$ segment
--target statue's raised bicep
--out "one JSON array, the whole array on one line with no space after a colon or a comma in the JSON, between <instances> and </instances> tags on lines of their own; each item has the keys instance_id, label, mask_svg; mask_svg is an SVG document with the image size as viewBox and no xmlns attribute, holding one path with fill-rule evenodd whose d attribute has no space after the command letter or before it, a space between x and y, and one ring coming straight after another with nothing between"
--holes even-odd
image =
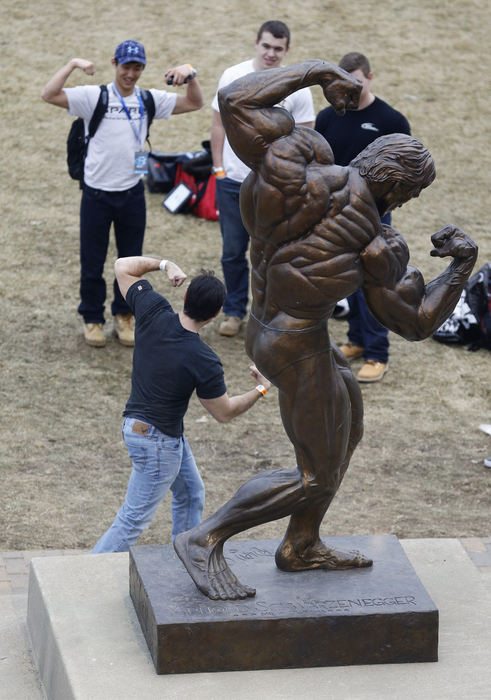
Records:
<instances>
[{"instance_id":1,"label":"statue's raised bicep","mask_svg":"<svg viewBox=\"0 0 491 700\"><path fill-rule=\"evenodd\" d=\"M393 289L405 274L409 257L407 245L401 235L391 227L384 226L382 233L371 240L371 241L361 253L360 257L365 274L365 284Z\"/></svg>"},{"instance_id":2,"label":"statue's raised bicep","mask_svg":"<svg viewBox=\"0 0 491 700\"><path fill-rule=\"evenodd\" d=\"M417 268L408 265L405 273L396 285L395 290L400 299L406 304L412 307L419 306L424 293L425 285L423 276Z\"/></svg>"}]
</instances>

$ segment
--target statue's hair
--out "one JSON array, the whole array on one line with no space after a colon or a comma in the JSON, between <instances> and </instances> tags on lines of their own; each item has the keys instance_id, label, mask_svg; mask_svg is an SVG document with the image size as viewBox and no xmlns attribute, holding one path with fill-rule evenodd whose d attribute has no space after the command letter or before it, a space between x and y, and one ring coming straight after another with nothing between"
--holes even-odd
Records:
<instances>
[{"instance_id":1,"label":"statue's hair","mask_svg":"<svg viewBox=\"0 0 491 700\"><path fill-rule=\"evenodd\" d=\"M369 181L376 182L383 182L387 180L418 186L422 188L429 186L434 179L436 174L433 158L427 149L418 141L409 135L397 133L380 137L371 143L350 162L350 167L357 168L362 176Z\"/></svg>"}]
</instances>

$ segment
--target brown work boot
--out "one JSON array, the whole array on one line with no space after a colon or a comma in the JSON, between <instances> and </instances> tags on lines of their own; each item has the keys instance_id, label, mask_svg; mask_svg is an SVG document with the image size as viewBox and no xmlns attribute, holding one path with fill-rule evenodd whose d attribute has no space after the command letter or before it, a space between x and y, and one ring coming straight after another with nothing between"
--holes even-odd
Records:
<instances>
[{"instance_id":1,"label":"brown work boot","mask_svg":"<svg viewBox=\"0 0 491 700\"><path fill-rule=\"evenodd\" d=\"M242 319L238 317L234 316L225 315L225 320L220 324L219 331L220 335L231 337L236 336L239 332L242 325Z\"/></svg>"},{"instance_id":2,"label":"brown work boot","mask_svg":"<svg viewBox=\"0 0 491 700\"><path fill-rule=\"evenodd\" d=\"M356 345L350 342L340 345L339 349L345 356L349 361L356 359L361 356L362 356L364 348Z\"/></svg>"},{"instance_id":3,"label":"brown work boot","mask_svg":"<svg viewBox=\"0 0 491 700\"><path fill-rule=\"evenodd\" d=\"M118 338L120 343L125 346L134 346L134 317L132 313L125 314L116 314L114 317L114 333Z\"/></svg>"},{"instance_id":4,"label":"brown work boot","mask_svg":"<svg viewBox=\"0 0 491 700\"><path fill-rule=\"evenodd\" d=\"M388 363L383 363L368 359L357 374L356 377L359 382L375 382L381 380L388 370Z\"/></svg>"},{"instance_id":5,"label":"brown work boot","mask_svg":"<svg viewBox=\"0 0 491 700\"><path fill-rule=\"evenodd\" d=\"M95 347L104 347L106 344L106 339L103 330L103 323L84 323L84 335L86 343L90 346Z\"/></svg>"}]
</instances>

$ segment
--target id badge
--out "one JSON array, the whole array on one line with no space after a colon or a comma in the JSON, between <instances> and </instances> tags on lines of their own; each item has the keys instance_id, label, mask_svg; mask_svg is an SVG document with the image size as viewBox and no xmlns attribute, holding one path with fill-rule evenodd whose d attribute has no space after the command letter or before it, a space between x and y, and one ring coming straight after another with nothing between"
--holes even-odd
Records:
<instances>
[{"instance_id":1,"label":"id badge","mask_svg":"<svg viewBox=\"0 0 491 700\"><path fill-rule=\"evenodd\" d=\"M148 151L135 151L134 173L141 175L147 174L148 170Z\"/></svg>"}]
</instances>

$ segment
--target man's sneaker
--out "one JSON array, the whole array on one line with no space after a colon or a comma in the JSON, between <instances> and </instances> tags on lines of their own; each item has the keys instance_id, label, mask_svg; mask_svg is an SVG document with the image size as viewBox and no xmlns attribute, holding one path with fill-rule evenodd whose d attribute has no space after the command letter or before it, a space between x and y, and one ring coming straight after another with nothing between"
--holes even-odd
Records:
<instances>
[{"instance_id":1,"label":"man's sneaker","mask_svg":"<svg viewBox=\"0 0 491 700\"><path fill-rule=\"evenodd\" d=\"M339 349L345 356L349 361L356 359L361 356L362 356L364 348L356 345L350 342L340 345Z\"/></svg>"},{"instance_id":2,"label":"man's sneaker","mask_svg":"<svg viewBox=\"0 0 491 700\"><path fill-rule=\"evenodd\" d=\"M383 363L368 359L357 374L357 380L360 382L375 382L381 380L388 370L388 363Z\"/></svg>"},{"instance_id":3,"label":"man's sneaker","mask_svg":"<svg viewBox=\"0 0 491 700\"><path fill-rule=\"evenodd\" d=\"M238 334L242 325L242 319L238 317L225 315L225 319L220 325L219 329L219 333L224 336L232 337Z\"/></svg>"},{"instance_id":4,"label":"man's sneaker","mask_svg":"<svg viewBox=\"0 0 491 700\"><path fill-rule=\"evenodd\" d=\"M114 333L118 338L120 343L125 346L134 346L134 317L132 313L125 314L116 314L114 317Z\"/></svg>"},{"instance_id":5,"label":"man's sneaker","mask_svg":"<svg viewBox=\"0 0 491 700\"><path fill-rule=\"evenodd\" d=\"M103 330L103 323L84 323L84 335L86 343L90 346L95 347L104 347L106 344L106 339Z\"/></svg>"}]
</instances>

